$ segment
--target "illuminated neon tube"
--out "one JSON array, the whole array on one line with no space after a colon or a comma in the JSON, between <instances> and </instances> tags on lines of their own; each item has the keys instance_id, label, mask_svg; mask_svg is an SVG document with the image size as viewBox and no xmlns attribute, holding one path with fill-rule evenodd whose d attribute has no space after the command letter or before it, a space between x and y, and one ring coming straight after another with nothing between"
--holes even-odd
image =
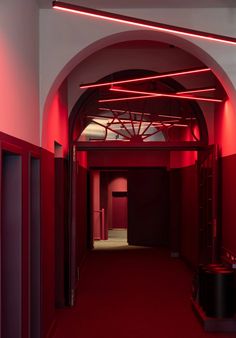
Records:
<instances>
[{"instance_id":1,"label":"illuminated neon tube","mask_svg":"<svg viewBox=\"0 0 236 338\"><path fill-rule=\"evenodd\" d=\"M210 102L223 102L223 100L221 99L210 98L191 96L174 94L160 93L149 92L143 91L138 91L112 87L111 89L110 87L110 91L126 93L130 94L141 95L139 96L130 97L122 98L116 98L99 100L100 103L108 102L121 101L136 99L148 98L165 97L183 99L194 100Z\"/></svg>"},{"instance_id":2,"label":"illuminated neon tube","mask_svg":"<svg viewBox=\"0 0 236 338\"><path fill-rule=\"evenodd\" d=\"M82 89L86 89L99 87L117 85L132 83L148 81L158 79L172 77L173 77L196 74L211 71L211 69L209 68L197 68L193 69L179 71L171 72L155 75L142 77L138 78L124 80L105 82L101 83L97 83L81 84L80 87Z\"/></svg>"},{"instance_id":3,"label":"illuminated neon tube","mask_svg":"<svg viewBox=\"0 0 236 338\"><path fill-rule=\"evenodd\" d=\"M67 3L59 1L52 1L52 8L73 13L111 21L115 22L122 23L149 29L159 31L170 33L174 33L180 35L213 41L227 44L236 45L236 38L196 30L165 24L151 21L118 14L100 10L85 7Z\"/></svg>"}]
</instances>

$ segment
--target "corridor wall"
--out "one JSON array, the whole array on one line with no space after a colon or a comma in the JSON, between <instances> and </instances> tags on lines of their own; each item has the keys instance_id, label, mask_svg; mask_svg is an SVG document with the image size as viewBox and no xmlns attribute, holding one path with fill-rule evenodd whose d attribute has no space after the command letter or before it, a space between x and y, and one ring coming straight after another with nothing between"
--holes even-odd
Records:
<instances>
[{"instance_id":1,"label":"corridor wall","mask_svg":"<svg viewBox=\"0 0 236 338\"><path fill-rule=\"evenodd\" d=\"M196 56L200 58L199 46L209 58L209 64L224 86L232 100L219 110L215 127L216 133L211 132L211 139L220 145L222 153L222 212L223 246L235 255L235 220L234 193L236 186L234 174L235 170L236 143L234 135L236 130L235 107L232 94L236 83L235 69L236 55L235 46L219 46L191 38L181 39L169 34L161 34L142 30L136 31L132 27L95 21L91 22L84 18L56 12L50 9L41 9L39 22L38 0L12 0L2 2L0 6L0 40L1 44L0 63L1 74L0 81L1 98L0 103L0 145L3 151L20 155L22 159L22 281L22 338L29 337L29 226L29 160L32 154L40 159L41 187L41 255L42 336L45 337L55 318L55 216L54 193L54 140L63 145L63 157L67 156L68 147L67 130L68 111L66 102L67 88L64 81L76 65L98 50L115 42L127 41L146 38L163 41L185 47L191 47ZM200 8L193 11L191 8L163 8L155 12L151 9L127 9L115 9L125 14L162 21L172 24L235 36L235 14L227 8ZM90 81L97 81L97 74L91 72L86 79ZM155 167L158 156L153 156L147 164ZM183 250L193 260L194 256L185 245ZM108 162L103 158L100 166L105 166ZM70 95L72 108L74 98ZM81 169L85 178L86 169ZM140 162L135 153L136 163ZM80 238L85 238L85 230ZM188 180L184 183L187 187Z\"/></svg>"},{"instance_id":2,"label":"corridor wall","mask_svg":"<svg viewBox=\"0 0 236 338\"><path fill-rule=\"evenodd\" d=\"M30 198L31 180L31 169L30 165L32 157L36 158L40 158L40 150L37 146L0 132L0 148L1 158L0 162L1 210L1 262L0 260L1 267L2 285L1 292L1 337L11 332L17 337L25 338L29 336L31 307L30 296L32 291L32 276L30 270L30 240L31 218ZM7 311L11 311L11 316L15 317L14 321L3 320L10 315ZM12 267L12 276L6 269L6 264ZM16 290L13 280L17 282L17 294L15 294ZM35 248L35 254L40 255L39 249ZM14 301L10 300L11 295L14 295ZM12 290L6 289L12 285Z\"/></svg>"},{"instance_id":3,"label":"corridor wall","mask_svg":"<svg viewBox=\"0 0 236 338\"><path fill-rule=\"evenodd\" d=\"M11 227L18 228L19 233L14 235L15 247L21 252L16 261L15 277L19 284L20 291L13 306L16 306L18 297L21 297L22 303L19 307L19 314L15 313L13 308L12 313L13 322L4 321L6 308L1 307L1 320L2 326L0 336L4 338L6 331L15 337L28 338L30 326L30 297L31 287L29 254L30 240L30 199L29 195L30 185L30 160L32 156L40 157L40 148L39 89L39 33L38 4L36 0L11 0L0 4L0 40L1 44L0 63L1 74L0 81L0 127L0 141L1 155L4 163L3 153L12 158L19 156L21 160L21 169L19 173L22 184L22 193L20 199L15 201L15 207L18 206L18 213L14 213L17 217L11 221ZM1 270L4 275L6 285L10 283L2 265L8 252L2 250L1 257ZM0 176L1 184L5 184L6 175L11 175L11 170L7 165L5 174ZM1 228L4 232L4 217L1 213ZM17 165L12 168L13 172L10 180L14 178L14 170L17 170ZM3 296L4 290L2 289L1 302L6 295ZM19 196L16 185L15 196ZM19 229L18 224L21 217L22 222ZM10 246L8 237L5 245ZM18 330L15 325L18 317ZM4 210L3 204L0 211ZM12 204L12 214L14 208ZM3 240L1 235L1 245Z\"/></svg>"}]
</instances>

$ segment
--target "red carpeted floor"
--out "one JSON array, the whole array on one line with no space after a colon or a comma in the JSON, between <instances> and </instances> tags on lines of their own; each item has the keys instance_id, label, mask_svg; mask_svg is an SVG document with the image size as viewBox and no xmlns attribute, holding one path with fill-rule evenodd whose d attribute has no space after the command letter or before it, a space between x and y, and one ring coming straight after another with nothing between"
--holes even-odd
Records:
<instances>
[{"instance_id":1,"label":"red carpeted floor","mask_svg":"<svg viewBox=\"0 0 236 338\"><path fill-rule=\"evenodd\" d=\"M135 250L118 250L108 251L104 250L94 251L89 254L82 270L79 285L77 304L73 309L57 310L56 327L52 338L163 338L214 338L227 338L236 337L236 334L208 333L204 332L192 310L190 302L192 273L181 260L170 258L167 251L156 249L137 249Z\"/></svg>"}]
</instances>

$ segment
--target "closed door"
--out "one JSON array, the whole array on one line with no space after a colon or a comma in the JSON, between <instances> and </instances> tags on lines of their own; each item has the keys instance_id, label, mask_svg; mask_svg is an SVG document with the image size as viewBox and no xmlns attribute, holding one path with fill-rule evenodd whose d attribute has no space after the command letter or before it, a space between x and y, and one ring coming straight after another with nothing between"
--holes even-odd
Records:
<instances>
[{"instance_id":1,"label":"closed door","mask_svg":"<svg viewBox=\"0 0 236 338\"><path fill-rule=\"evenodd\" d=\"M129 170L128 175L128 243L134 245L155 246L168 244L169 221L169 186L168 173L165 168L154 168L152 169L135 169Z\"/></svg>"},{"instance_id":2,"label":"closed door","mask_svg":"<svg viewBox=\"0 0 236 338\"><path fill-rule=\"evenodd\" d=\"M115 228L127 228L127 196L113 196L112 199L112 227Z\"/></svg>"}]
</instances>

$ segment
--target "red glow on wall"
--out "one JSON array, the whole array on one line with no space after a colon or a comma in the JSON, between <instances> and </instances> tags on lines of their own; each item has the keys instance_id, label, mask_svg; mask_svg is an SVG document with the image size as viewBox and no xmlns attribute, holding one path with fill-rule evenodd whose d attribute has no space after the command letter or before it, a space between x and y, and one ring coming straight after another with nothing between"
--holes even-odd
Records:
<instances>
[{"instance_id":1,"label":"red glow on wall","mask_svg":"<svg viewBox=\"0 0 236 338\"><path fill-rule=\"evenodd\" d=\"M63 151L63 157L67 156L68 152L68 119L67 96L67 85L65 81L61 86L55 95L52 101L50 107L49 105L48 110L44 115L43 125L42 140L43 149L44 148L54 153L54 141L56 140L58 144L62 145Z\"/></svg>"},{"instance_id":2,"label":"red glow on wall","mask_svg":"<svg viewBox=\"0 0 236 338\"><path fill-rule=\"evenodd\" d=\"M226 100L224 104L218 106L218 109L216 113L215 126L215 143L219 145L221 149L222 155L222 156L226 156L231 155L236 153L235 131L236 119L235 107L234 106L230 100Z\"/></svg>"},{"instance_id":3,"label":"red glow on wall","mask_svg":"<svg viewBox=\"0 0 236 338\"><path fill-rule=\"evenodd\" d=\"M164 78L173 77L183 76L197 74L211 71L211 69L209 68L196 68L194 69L184 70L180 70L172 72L169 72L161 74L131 79L116 81L111 81L99 83L81 84L80 87L82 89L94 88L98 87L107 86L117 85L131 83L142 82L147 81Z\"/></svg>"},{"instance_id":4,"label":"red glow on wall","mask_svg":"<svg viewBox=\"0 0 236 338\"><path fill-rule=\"evenodd\" d=\"M223 102L223 100L221 99L209 98L193 96L181 95L180 96L177 92L176 94L158 93L151 92L141 91L130 90L122 88L121 88L114 87L110 88L110 91L126 93L131 94L138 94L141 96L124 97L120 98L106 99L99 100L100 103L109 102L119 101L134 100L146 98L150 98L165 97L183 99L191 100L195 100L209 102Z\"/></svg>"},{"instance_id":5,"label":"red glow on wall","mask_svg":"<svg viewBox=\"0 0 236 338\"><path fill-rule=\"evenodd\" d=\"M89 167L88 166L87 151L81 151L77 152L77 155L78 163L81 167L85 168Z\"/></svg>"},{"instance_id":6,"label":"red glow on wall","mask_svg":"<svg viewBox=\"0 0 236 338\"><path fill-rule=\"evenodd\" d=\"M224 36L191 29L164 24L136 18L108 12L89 8L71 4L58 1L53 1L52 6L56 9L73 13L111 21L149 29L164 32L170 33L174 33L180 35L212 41L234 45L236 45L236 39L232 37Z\"/></svg>"}]
</instances>

